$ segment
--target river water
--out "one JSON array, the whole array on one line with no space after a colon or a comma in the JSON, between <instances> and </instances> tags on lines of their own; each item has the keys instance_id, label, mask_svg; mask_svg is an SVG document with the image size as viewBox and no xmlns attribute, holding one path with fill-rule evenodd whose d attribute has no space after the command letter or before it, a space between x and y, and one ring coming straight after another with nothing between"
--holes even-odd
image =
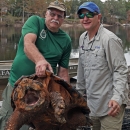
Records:
<instances>
[{"instance_id":1,"label":"river water","mask_svg":"<svg viewBox=\"0 0 130 130\"><path fill-rule=\"evenodd\" d=\"M1 27L0 30L0 53L1 51L0 57L0 61L3 60L13 60L16 54L18 42L20 37L21 32L21 28L9 27ZM69 34L72 40L72 50L71 57L77 57L78 55L78 42L79 37L84 31L84 29L80 26L70 26L66 25L68 26L63 26L62 29ZM113 32L119 37L122 39L124 48L124 52L126 53L130 51L130 28L128 27L112 26L108 26L105 28L107 28Z\"/></svg>"}]
</instances>

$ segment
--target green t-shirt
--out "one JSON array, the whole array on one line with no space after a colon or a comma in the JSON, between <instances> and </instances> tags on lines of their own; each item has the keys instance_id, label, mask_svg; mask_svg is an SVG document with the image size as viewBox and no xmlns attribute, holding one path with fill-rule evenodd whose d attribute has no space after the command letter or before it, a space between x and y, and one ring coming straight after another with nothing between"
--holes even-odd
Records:
<instances>
[{"instance_id":1,"label":"green t-shirt","mask_svg":"<svg viewBox=\"0 0 130 130\"><path fill-rule=\"evenodd\" d=\"M45 58L51 65L55 74L56 74L56 68L57 64L65 68L68 68L69 60L71 49L71 40L68 34L63 31L64 30L59 29L59 31L55 33L48 30L45 24L45 19L35 15L33 16L32 16L27 20L22 28L22 34L19 43L17 53L12 65L10 74L9 81L12 86L14 86L14 84L21 76L26 75L30 75L34 73L35 73L35 63L34 63L25 55L24 50L24 42L23 44L24 36L28 33L33 33L37 35L37 39L35 44L39 50L43 55Z\"/></svg>"}]
</instances>

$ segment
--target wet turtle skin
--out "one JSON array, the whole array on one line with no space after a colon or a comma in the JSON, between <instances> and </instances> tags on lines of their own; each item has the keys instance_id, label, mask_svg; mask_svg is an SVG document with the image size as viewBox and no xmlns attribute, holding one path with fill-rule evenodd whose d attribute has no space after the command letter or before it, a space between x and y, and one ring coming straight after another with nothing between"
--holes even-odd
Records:
<instances>
[{"instance_id":1,"label":"wet turtle skin","mask_svg":"<svg viewBox=\"0 0 130 130\"><path fill-rule=\"evenodd\" d=\"M88 126L92 125L92 121L89 119L88 115L90 112L89 108L88 108L86 100L83 97L78 91L69 84L59 77L48 71L46 71L46 76L44 77L38 77L34 74L29 76L23 76L18 80L16 81L14 89L11 96L11 104L14 110L12 114L8 120L6 125L5 130L18 130L25 124L33 126L36 130L43 130L41 129L48 130L77 130L75 129L81 126Z\"/></svg>"}]
</instances>

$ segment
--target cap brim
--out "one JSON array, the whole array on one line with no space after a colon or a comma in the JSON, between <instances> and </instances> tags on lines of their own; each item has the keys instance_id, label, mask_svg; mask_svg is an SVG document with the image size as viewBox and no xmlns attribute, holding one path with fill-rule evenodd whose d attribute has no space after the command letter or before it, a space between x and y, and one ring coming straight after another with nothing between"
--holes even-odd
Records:
<instances>
[{"instance_id":1,"label":"cap brim","mask_svg":"<svg viewBox=\"0 0 130 130\"><path fill-rule=\"evenodd\" d=\"M50 8L54 8L59 10L62 11L66 12L65 9L59 7L53 6L49 6L48 9Z\"/></svg>"},{"instance_id":2,"label":"cap brim","mask_svg":"<svg viewBox=\"0 0 130 130\"><path fill-rule=\"evenodd\" d=\"M88 7L82 7L84 8L80 8L77 13L78 15L79 13L82 9L85 9L91 12L95 12L95 11Z\"/></svg>"}]
</instances>

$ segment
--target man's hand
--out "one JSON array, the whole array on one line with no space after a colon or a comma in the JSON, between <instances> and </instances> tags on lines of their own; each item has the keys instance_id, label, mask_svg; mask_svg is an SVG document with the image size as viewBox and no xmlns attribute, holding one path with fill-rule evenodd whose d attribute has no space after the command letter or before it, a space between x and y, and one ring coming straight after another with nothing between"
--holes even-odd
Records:
<instances>
[{"instance_id":1,"label":"man's hand","mask_svg":"<svg viewBox=\"0 0 130 130\"><path fill-rule=\"evenodd\" d=\"M45 60L41 60L37 62L36 65L35 69L36 73L36 74L38 77L42 77L45 76L45 70L48 70L52 72L53 74L53 70L50 64Z\"/></svg>"},{"instance_id":2,"label":"man's hand","mask_svg":"<svg viewBox=\"0 0 130 130\"><path fill-rule=\"evenodd\" d=\"M118 114L119 114L120 109L120 105L115 101L114 100L110 100L109 104L108 105L110 109L110 111L108 113L109 116L113 116L113 117L117 115Z\"/></svg>"}]
</instances>

